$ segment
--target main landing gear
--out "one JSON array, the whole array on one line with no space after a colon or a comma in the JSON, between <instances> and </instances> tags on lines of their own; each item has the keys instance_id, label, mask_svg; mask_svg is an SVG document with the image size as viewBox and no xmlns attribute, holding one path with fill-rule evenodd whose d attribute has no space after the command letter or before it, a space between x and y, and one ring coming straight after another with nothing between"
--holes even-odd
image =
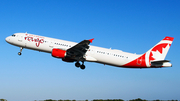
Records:
<instances>
[{"instance_id":1,"label":"main landing gear","mask_svg":"<svg viewBox=\"0 0 180 101\"><path fill-rule=\"evenodd\" d=\"M83 71L85 68L84 61L82 61L82 66L79 62L78 60L75 64L76 67L80 67Z\"/></svg>"},{"instance_id":2,"label":"main landing gear","mask_svg":"<svg viewBox=\"0 0 180 101\"><path fill-rule=\"evenodd\" d=\"M19 57L22 53L21 53L23 49L23 47L20 47L20 52L18 52Z\"/></svg>"}]
</instances>

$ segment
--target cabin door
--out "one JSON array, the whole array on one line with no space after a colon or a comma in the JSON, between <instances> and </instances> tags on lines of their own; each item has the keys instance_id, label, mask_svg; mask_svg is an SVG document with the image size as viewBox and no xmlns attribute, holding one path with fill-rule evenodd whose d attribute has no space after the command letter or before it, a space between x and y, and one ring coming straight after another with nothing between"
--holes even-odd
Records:
<instances>
[{"instance_id":1,"label":"cabin door","mask_svg":"<svg viewBox=\"0 0 180 101\"><path fill-rule=\"evenodd\" d=\"M22 42L23 38L23 36L19 36L18 41Z\"/></svg>"},{"instance_id":2,"label":"cabin door","mask_svg":"<svg viewBox=\"0 0 180 101\"><path fill-rule=\"evenodd\" d=\"M54 42L50 41L49 47L53 48L54 46Z\"/></svg>"},{"instance_id":3,"label":"cabin door","mask_svg":"<svg viewBox=\"0 0 180 101\"><path fill-rule=\"evenodd\" d=\"M141 57L137 59L137 65L141 65L143 60L142 57Z\"/></svg>"}]
</instances>

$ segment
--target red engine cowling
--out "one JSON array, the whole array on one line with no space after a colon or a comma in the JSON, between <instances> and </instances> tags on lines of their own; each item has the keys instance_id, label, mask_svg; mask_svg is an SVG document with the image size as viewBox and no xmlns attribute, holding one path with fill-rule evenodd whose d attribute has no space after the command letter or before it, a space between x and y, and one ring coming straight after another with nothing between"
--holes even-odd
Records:
<instances>
[{"instance_id":1,"label":"red engine cowling","mask_svg":"<svg viewBox=\"0 0 180 101\"><path fill-rule=\"evenodd\" d=\"M58 58L64 58L66 55L66 51L64 50L54 48L52 51L52 56Z\"/></svg>"}]
</instances>

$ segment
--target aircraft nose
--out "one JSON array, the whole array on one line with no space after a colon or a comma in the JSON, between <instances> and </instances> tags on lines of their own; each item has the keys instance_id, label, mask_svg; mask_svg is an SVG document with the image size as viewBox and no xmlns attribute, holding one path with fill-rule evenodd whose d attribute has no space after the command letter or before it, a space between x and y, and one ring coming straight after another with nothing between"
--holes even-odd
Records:
<instances>
[{"instance_id":1,"label":"aircraft nose","mask_svg":"<svg viewBox=\"0 0 180 101\"><path fill-rule=\"evenodd\" d=\"M11 41L10 40L9 36L8 38L7 36L5 40L7 41L5 42L7 42Z\"/></svg>"}]
</instances>

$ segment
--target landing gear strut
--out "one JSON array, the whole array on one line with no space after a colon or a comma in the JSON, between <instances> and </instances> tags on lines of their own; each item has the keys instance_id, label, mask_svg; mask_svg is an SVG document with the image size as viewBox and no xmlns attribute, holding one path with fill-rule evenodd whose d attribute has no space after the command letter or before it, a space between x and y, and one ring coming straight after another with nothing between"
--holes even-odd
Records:
<instances>
[{"instance_id":1,"label":"landing gear strut","mask_svg":"<svg viewBox=\"0 0 180 101\"><path fill-rule=\"evenodd\" d=\"M23 49L23 47L20 47L20 52L18 52L19 57L22 53L21 53Z\"/></svg>"},{"instance_id":2,"label":"landing gear strut","mask_svg":"<svg viewBox=\"0 0 180 101\"><path fill-rule=\"evenodd\" d=\"M78 60L75 64L76 67L80 67L83 71L85 68L84 61L82 61L82 66L79 62Z\"/></svg>"}]
</instances>

